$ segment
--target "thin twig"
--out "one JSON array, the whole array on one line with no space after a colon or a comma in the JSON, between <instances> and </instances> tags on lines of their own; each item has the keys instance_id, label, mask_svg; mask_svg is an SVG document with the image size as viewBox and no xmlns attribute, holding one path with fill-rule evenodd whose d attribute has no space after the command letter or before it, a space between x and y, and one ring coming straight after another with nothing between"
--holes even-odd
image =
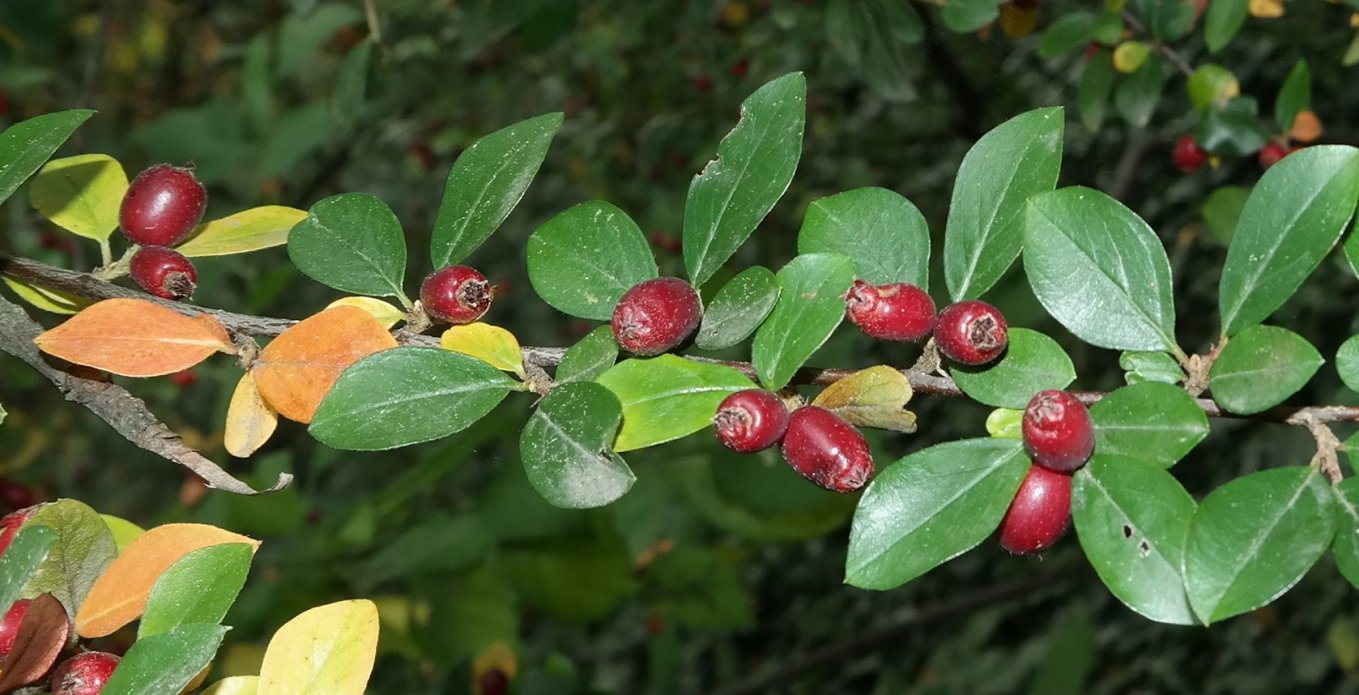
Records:
<instances>
[{"instance_id":1,"label":"thin twig","mask_svg":"<svg viewBox=\"0 0 1359 695\"><path fill-rule=\"evenodd\" d=\"M1193 74L1193 69L1186 59L1169 46L1152 36L1143 22L1129 11L1125 10L1121 13L1126 22L1135 30L1151 41L1152 45L1163 55L1183 74L1187 77Z\"/></svg>"}]
</instances>

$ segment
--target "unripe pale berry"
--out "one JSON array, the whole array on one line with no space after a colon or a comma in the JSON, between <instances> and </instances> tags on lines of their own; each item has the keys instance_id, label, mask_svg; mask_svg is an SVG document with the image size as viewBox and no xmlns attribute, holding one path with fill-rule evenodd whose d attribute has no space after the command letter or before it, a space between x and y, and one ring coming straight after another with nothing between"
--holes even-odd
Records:
<instances>
[{"instance_id":1,"label":"unripe pale berry","mask_svg":"<svg viewBox=\"0 0 1359 695\"><path fill-rule=\"evenodd\" d=\"M1056 390L1047 390L1036 393L1027 406L1022 423L1023 440L1030 456L1035 463L1050 470L1069 473L1082 467L1093 453L1095 442L1094 425L1088 409L1073 394Z\"/></svg>"},{"instance_id":2,"label":"unripe pale berry","mask_svg":"<svg viewBox=\"0 0 1359 695\"><path fill-rule=\"evenodd\" d=\"M426 277L421 286L420 293L421 302L424 312L437 322L452 324L466 324L480 319L489 309L492 299L491 287L483 274L469 266L455 265L443 268Z\"/></svg>"},{"instance_id":3,"label":"unripe pale berry","mask_svg":"<svg viewBox=\"0 0 1359 695\"><path fill-rule=\"evenodd\" d=\"M702 308L698 294L688 282L675 277L663 277L642 282L631 288L621 297L612 315L612 327L615 338L620 347L636 355L651 356L670 351L681 344L697 329L702 317Z\"/></svg>"},{"instance_id":4,"label":"unripe pale berry","mask_svg":"<svg viewBox=\"0 0 1359 695\"><path fill-rule=\"evenodd\" d=\"M13 649L20 625L31 604L31 600L27 599L16 600L0 621L0 660L5 660Z\"/></svg>"},{"instance_id":5,"label":"unripe pale berry","mask_svg":"<svg viewBox=\"0 0 1359 695\"><path fill-rule=\"evenodd\" d=\"M1003 352L1008 344L1008 327L1003 317L995 307L985 302L974 300L953 303L939 313L934 330L936 344L942 354L954 362L966 365L979 365L991 362Z\"/></svg>"},{"instance_id":6,"label":"unripe pale berry","mask_svg":"<svg viewBox=\"0 0 1359 695\"><path fill-rule=\"evenodd\" d=\"M188 258L173 249L157 246L144 246L135 253L130 262L130 273L133 280L146 291L158 297L171 300L180 300L191 296L196 288L196 269Z\"/></svg>"},{"instance_id":7,"label":"unripe pale berry","mask_svg":"<svg viewBox=\"0 0 1359 695\"><path fill-rule=\"evenodd\" d=\"M202 220L206 204L206 192L191 169L175 167L167 164L159 164L144 170L132 181L121 203L119 218L120 226L125 236L134 243L144 246L173 246L184 240Z\"/></svg>"},{"instance_id":8,"label":"unripe pale berry","mask_svg":"<svg viewBox=\"0 0 1359 695\"><path fill-rule=\"evenodd\" d=\"M727 448L740 453L752 453L764 450L778 443L783 437L788 427L790 416L781 398L772 392L758 389L749 389L730 394L720 405L714 418L714 424L718 440Z\"/></svg>"},{"instance_id":9,"label":"unripe pale berry","mask_svg":"<svg viewBox=\"0 0 1359 695\"><path fill-rule=\"evenodd\" d=\"M1175 166L1182 172L1188 174L1195 172L1208 162L1208 154L1197 144L1192 135L1186 134L1176 140L1173 148L1172 157Z\"/></svg>"},{"instance_id":10,"label":"unripe pale berry","mask_svg":"<svg viewBox=\"0 0 1359 695\"><path fill-rule=\"evenodd\" d=\"M805 406L793 412L781 445L784 458L799 474L821 487L838 492L853 492L866 484L873 474L874 466L870 450L862 434L852 425L828 410L815 406Z\"/></svg>"},{"instance_id":11,"label":"unripe pale berry","mask_svg":"<svg viewBox=\"0 0 1359 695\"><path fill-rule=\"evenodd\" d=\"M918 341L929 335L934 328L935 318L935 305L929 294L917 286L905 283L874 285L862 280L856 280L846 297L846 316L866 334L879 340L910 342Z\"/></svg>"},{"instance_id":12,"label":"unripe pale berry","mask_svg":"<svg viewBox=\"0 0 1359 695\"><path fill-rule=\"evenodd\" d=\"M999 543L1004 549L1014 554L1029 555L1038 553L1052 546L1065 532L1070 518L1072 478L1069 474L1051 471L1041 466L1033 465L1029 470L1000 525Z\"/></svg>"},{"instance_id":13,"label":"unripe pale berry","mask_svg":"<svg viewBox=\"0 0 1359 695\"><path fill-rule=\"evenodd\" d=\"M99 695L120 660L118 656L105 652L85 652L72 657L59 665L53 673L50 684L52 695Z\"/></svg>"}]
</instances>

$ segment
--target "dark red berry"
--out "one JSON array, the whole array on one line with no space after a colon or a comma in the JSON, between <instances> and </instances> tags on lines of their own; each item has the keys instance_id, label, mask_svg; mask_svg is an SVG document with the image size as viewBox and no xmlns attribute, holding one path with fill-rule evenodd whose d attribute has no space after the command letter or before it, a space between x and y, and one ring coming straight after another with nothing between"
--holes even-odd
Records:
<instances>
[{"instance_id":1,"label":"dark red berry","mask_svg":"<svg viewBox=\"0 0 1359 695\"><path fill-rule=\"evenodd\" d=\"M506 673L502 670L498 668L491 668L483 673L478 681L478 685L479 695L507 695L509 688L509 679Z\"/></svg>"},{"instance_id":2,"label":"dark red berry","mask_svg":"<svg viewBox=\"0 0 1359 695\"><path fill-rule=\"evenodd\" d=\"M1192 135L1185 134L1175 141L1172 156L1175 166L1182 172L1188 174L1195 172L1208 162L1208 154L1197 144Z\"/></svg>"},{"instance_id":3,"label":"dark red berry","mask_svg":"<svg viewBox=\"0 0 1359 695\"><path fill-rule=\"evenodd\" d=\"M187 388L198 382L198 376L196 372L192 370L184 370L170 375L171 381L181 388Z\"/></svg>"},{"instance_id":4,"label":"dark red berry","mask_svg":"<svg viewBox=\"0 0 1359 695\"><path fill-rule=\"evenodd\" d=\"M979 365L991 362L1003 352L1008 344L1008 327L1002 315L993 305L977 300L968 300L951 304L939 313L935 324L934 335L937 346L943 355L954 362L966 365Z\"/></svg>"},{"instance_id":5,"label":"dark red berry","mask_svg":"<svg viewBox=\"0 0 1359 695\"><path fill-rule=\"evenodd\" d=\"M903 283L876 285L857 279L846 297L846 316L866 334L879 340L910 342L921 340L930 334L934 327L935 319L935 305L928 293L914 285Z\"/></svg>"},{"instance_id":6,"label":"dark red berry","mask_svg":"<svg viewBox=\"0 0 1359 695\"><path fill-rule=\"evenodd\" d=\"M622 348L636 355L649 356L664 353L683 343L697 328L702 317L702 308L698 294L690 284L678 278L665 277L645 281L629 289L619 301L612 315L612 329L617 342Z\"/></svg>"},{"instance_id":7,"label":"dark red berry","mask_svg":"<svg viewBox=\"0 0 1359 695\"><path fill-rule=\"evenodd\" d=\"M693 78L692 83L695 90L699 92L707 92L711 90L713 85L711 77L706 74L700 74Z\"/></svg>"},{"instance_id":8,"label":"dark red berry","mask_svg":"<svg viewBox=\"0 0 1359 695\"><path fill-rule=\"evenodd\" d=\"M125 236L134 243L144 246L174 246L185 239L202 220L206 203L206 191L196 178L192 169L175 167L167 164L159 164L144 170L132 182L122 201L119 218L120 226Z\"/></svg>"},{"instance_id":9,"label":"dark red berry","mask_svg":"<svg viewBox=\"0 0 1359 695\"><path fill-rule=\"evenodd\" d=\"M1072 477L1068 474L1057 472L1036 465L1031 466L1000 526L1000 545L1009 552L1022 555L1036 554L1052 546L1064 533L1069 523Z\"/></svg>"},{"instance_id":10,"label":"dark red berry","mask_svg":"<svg viewBox=\"0 0 1359 695\"><path fill-rule=\"evenodd\" d=\"M21 599L14 602L0 621L0 660L5 660L13 649L20 625L32 601L28 599Z\"/></svg>"},{"instance_id":11,"label":"dark red berry","mask_svg":"<svg viewBox=\"0 0 1359 695\"><path fill-rule=\"evenodd\" d=\"M1263 170L1267 170L1297 149L1298 148L1288 148L1276 142L1268 142L1258 151L1258 161L1260 166Z\"/></svg>"},{"instance_id":12,"label":"dark red berry","mask_svg":"<svg viewBox=\"0 0 1359 695\"><path fill-rule=\"evenodd\" d=\"M754 453L775 445L782 439L788 427L790 416L781 398L772 392L756 389L750 389L733 393L721 402L714 418L714 424L719 441L729 449L741 453Z\"/></svg>"},{"instance_id":13,"label":"dark red berry","mask_svg":"<svg viewBox=\"0 0 1359 695\"><path fill-rule=\"evenodd\" d=\"M1094 424L1087 408L1074 396L1064 391L1047 390L1036 393L1027 406L1022 423L1023 440L1031 458L1036 463L1050 470L1069 473L1083 466L1092 454L1095 445Z\"/></svg>"},{"instance_id":14,"label":"dark red berry","mask_svg":"<svg viewBox=\"0 0 1359 695\"><path fill-rule=\"evenodd\" d=\"M171 300L178 300L190 297L196 288L196 271L192 263L187 257L172 249L159 246L144 246L135 253L130 262L130 273L133 280L146 291L158 297Z\"/></svg>"},{"instance_id":15,"label":"dark red berry","mask_svg":"<svg viewBox=\"0 0 1359 695\"><path fill-rule=\"evenodd\" d=\"M490 307L493 295L491 286L482 273L468 266L456 265L443 268L426 277L419 291L424 312L437 322L452 324L466 324L480 319Z\"/></svg>"},{"instance_id":16,"label":"dark red berry","mask_svg":"<svg viewBox=\"0 0 1359 695\"><path fill-rule=\"evenodd\" d=\"M743 57L730 67L730 75L736 79L742 79L748 75L750 64L750 59Z\"/></svg>"},{"instance_id":17,"label":"dark red berry","mask_svg":"<svg viewBox=\"0 0 1359 695\"><path fill-rule=\"evenodd\" d=\"M1092 59L1099 53L1101 47L1099 43L1091 42L1086 46L1085 57L1087 60Z\"/></svg>"},{"instance_id":18,"label":"dark red berry","mask_svg":"<svg viewBox=\"0 0 1359 695\"><path fill-rule=\"evenodd\" d=\"M783 456L799 474L821 487L838 492L853 492L866 484L874 472L873 460L866 440L856 428L830 411L816 406L805 406L793 412L781 446Z\"/></svg>"},{"instance_id":19,"label":"dark red berry","mask_svg":"<svg viewBox=\"0 0 1359 695\"><path fill-rule=\"evenodd\" d=\"M3 554L19 531L21 526L38 510L37 505L8 514L0 519L0 554Z\"/></svg>"},{"instance_id":20,"label":"dark red berry","mask_svg":"<svg viewBox=\"0 0 1359 695\"><path fill-rule=\"evenodd\" d=\"M14 510L23 509L35 505L38 501L37 495L32 487L26 484L6 479L0 478L0 502L5 510Z\"/></svg>"},{"instance_id":21,"label":"dark red berry","mask_svg":"<svg viewBox=\"0 0 1359 695\"><path fill-rule=\"evenodd\" d=\"M120 660L118 656L105 652L85 652L72 657L58 666L51 677L50 688L53 695L98 695L103 689Z\"/></svg>"}]
</instances>

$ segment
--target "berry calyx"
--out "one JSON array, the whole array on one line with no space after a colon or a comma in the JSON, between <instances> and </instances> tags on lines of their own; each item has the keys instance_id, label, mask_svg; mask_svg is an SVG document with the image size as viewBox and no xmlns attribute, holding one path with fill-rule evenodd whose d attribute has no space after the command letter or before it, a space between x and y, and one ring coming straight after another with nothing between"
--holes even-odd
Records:
<instances>
[{"instance_id":1,"label":"berry calyx","mask_svg":"<svg viewBox=\"0 0 1359 695\"><path fill-rule=\"evenodd\" d=\"M1008 327L1002 315L993 305L977 300L968 300L951 304L938 314L933 334L937 345L943 355L954 362L966 365L979 365L991 362L1003 352L1008 344Z\"/></svg>"},{"instance_id":2,"label":"berry calyx","mask_svg":"<svg viewBox=\"0 0 1359 695\"><path fill-rule=\"evenodd\" d=\"M421 304L425 313L437 322L452 324L466 324L480 319L490 307L493 293L491 286L482 273L468 266L455 265L443 268L427 276L422 283L420 291Z\"/></svg>"},{"instance_id":3,"label":"berry calyx","mask_svg":"<svg viewBox=\"0 0 1359 695\"><path fill-rule=\"evenodd\" d=\"M667 352L683 343L697 328L702 317L702 307L698 294L688 282L675 277L663 277L642 282L628 290L620 299L612 315L612 329L617 342L624 350L640 356L651 356Z\"/></svg>"},{"instance_id":4,"label":"berry calyx","mask_svg":"<svg viewBox=\"0 0 1359 695\"><path fill-rule=\"evenodd\" d=\"M119 223L124 235L132 242L144 246L173 246L184 240L202 220L206 204L206 191L196 178L192 169L176 167L166 164L159 164L146 169L133 179L122 201L119 216Z\"/></svg>"},{"instance_id":5,"label":"berry calyx","mask_svg":"<svg viewBox=\"0 0 1359 695\"><path fill-rule=\"evenodd\" d=\"M1262 170L1267 170L1297 149L1298 148L1288 148L1277 142L1268 142L1258 151L1258 162Z\"/></svg>"},{"instance_id":6,"label":"berry calyx","mask_svg":"<svg viewBox=\"0 0 1359 695\"><path fill-rule=\"evenodd\" d=\"M196 288L196 269L188 258L173 249L160 246L144 246L135 253L130 262L130 273L133 280L147 292L163 299L180 300L191 296Z\"/></svg>"},{"instance_id":7,"label":"berry calyx","mask_svg":"<svg viewBox=\"0 0 1359 695\"><path fill-rule=\"evenodd\" d=\"M1069 473L1082 467L1093 453L1095 442L1094 425L1088 409L1073 394L1056 390L1047 390L1036 393L1027 406L1022 423L1023 440L1028 453L1035 463L1050 470Z\"/></svg>"},{"instance_id":8,"label":"berry calyx","mask_svg":"<svg viewBox=\"0 0 1359 695\"><path fill-rule=\"evenodd\" d=\"M16 600L0 620L0 660L5 660L13 649L20 625L31 604L31 600L27 599Z\"/></svg>"},{"instance_id":9,"label":"berry calyx","mask_svg":"<svg viewBox=\"0 0 1359 695\"><path fill-rule=\"evenodd\" d=\"M1068 526L1070 517L1072 478L1069 474L1051 471L1041 466L1033 465L1029 470L1000 525L999 541L1002 548L1013 554L1030 555L1038 553L1052 546L1064 533Z\"/></svg>"},{"instance_id":10,"label":"berry calyx","mask_svg":"<svg viewBox=\"0 0 1359 695\"><path fill-rule=\"evenodd\" d=\"M929 335L934 328L935 318L935 305L931 297L922 288L906 283L895 283L876 285L857 279L846 297L846 316L868 336L882 340L908 342L915 342Z\"/></svg>"},{"instance_id":11,"label":"berry calyx","mask_svg":"<svg viewBox=\"0 0 1359 695\"><path fill-rule=\"evenodd\" d=\"M870 450L862 434L852 425L830 411L817 406L805 406L793 412L781 445L781 450L786 461L803 477L824 488L839 492L851 492L863 487L873 475L874 466Z\"/></svg>"},{"instance_id":12,"label":"berry calyx","mask_svg":"<svg viewBox=\"0 0 1359 695\"><path fill-rule=\"evenodd\" d=\"M1182 172L1188 174L1195 172L1208 162L1208 154L1197 144L1192 135L1186 133L1176 140L1173 148L1172 157L1175 166Z\"/></svg>"},{"instance_id":13,"label":"berry calyx","mask_svg":"<svg viewBox=\"0 0 1359 695\"><path fill-rule=\"evenodd\" d=\"M771 392L758 389L748 389L731 394L720 404L713 421L718 440L730 450L740 453L753 453L772 447L783 438L789 424L790 416L780 397Z\"/></svg>"},{"instance_id":14,"label":"berry calyx","mask_svg":"<svg viewBox=\"0 0 1359 695\"><path fill-rule=\"evenodd\" d=\"M59 665L53 673L49 686L53 695L98 695L103 689L121 658L111 653L94 651L82 653L72 657Z\"/></svg>"},{"instance_id":15,"label":"berry calyx","mask_svg":"<svg viewBox=\"0 0 1359 695\"><path fill-rule=\"evenodd\" d=\"M0 556L5 552L24 523L39 509L37 505L13 512L0 518Z\"/></svg>"}]
</instances>

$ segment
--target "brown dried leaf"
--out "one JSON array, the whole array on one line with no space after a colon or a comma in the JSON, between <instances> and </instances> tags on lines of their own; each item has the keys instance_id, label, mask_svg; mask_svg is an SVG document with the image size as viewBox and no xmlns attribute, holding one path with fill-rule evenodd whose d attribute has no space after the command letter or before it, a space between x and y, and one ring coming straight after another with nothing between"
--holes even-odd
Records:
<instances>
[{"instance_id":1,"label":"brown dried leaf","mask_svg":"<svg viewBox=\"0 0 1359 695\"><path fill-rule=\"evenodd\" d=\"M49 593L44 593L33 599L18 628L11 651L0 666L0 692L8 692L41 679L51 668L66 645L70 632L70 622L66 610L58 600Z\"/></svg>"},{"instance_id":2,"label":"brown dried leaf","mask_svg":"<svg viewBox=\"0 0 1359 695\"><path fill-rule=\"evenodd\" d=\"M216 352L233 353L235 348L218 320L208 316L190 318L152 302L136 299L108 299L86 308L59 326L34 338L38 347L49 354L73 363L132 377L150 377L175 373L192 367Z\"/></svg>"},{"instance_id":3,"label":"brown dried leaf","mask_svg":"<svg viewBox=\"0 0 1359 695\"><path fill-rule=\"evenodd\" d=\"M914 393L904 373L890 367L880 365L859 371L830 385L815 398L812 404L830 410L854 425L910 433L916 431L916 417L914 413L904 409Z\"/></svg>"}]
</instances>

